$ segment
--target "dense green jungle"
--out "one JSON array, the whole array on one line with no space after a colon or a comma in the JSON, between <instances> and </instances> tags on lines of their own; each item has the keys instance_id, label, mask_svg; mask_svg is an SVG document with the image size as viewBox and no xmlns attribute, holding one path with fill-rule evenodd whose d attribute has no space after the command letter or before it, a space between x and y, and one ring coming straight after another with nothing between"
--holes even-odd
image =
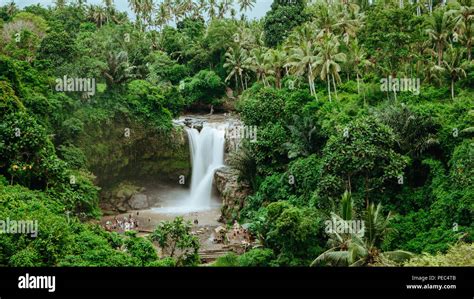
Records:
<instances>
[{"instance_id":1,"label":"dense green jungle","mask_svg":"<svg viewBox=\"0 0 474 299\"><path fill-rule=\"evenodd\" d=\"M473 224L474 202L474 1L345 0L341 1L274 0L264 17L249 17L256 0L127 0L131 14L120 10L113 0L90 4L83 0L56 0L52 5L37 4L21 7L15 2L0 4L0 266L13 267L79 266L96 267L269 267L474 266ZM189 191L201 203L203 199L194 183L200 163L209 157L222 159L221 168L208 168L200 182L207 181L207 200L214 200L209 209L189 209L182 213L170 212L163 203ZM233 122L248 131L234 148L229 133L224 137L206 124L225 125ZM222 150L210 149L209 140L221 140Z\"/></svg>"}]
</instances>

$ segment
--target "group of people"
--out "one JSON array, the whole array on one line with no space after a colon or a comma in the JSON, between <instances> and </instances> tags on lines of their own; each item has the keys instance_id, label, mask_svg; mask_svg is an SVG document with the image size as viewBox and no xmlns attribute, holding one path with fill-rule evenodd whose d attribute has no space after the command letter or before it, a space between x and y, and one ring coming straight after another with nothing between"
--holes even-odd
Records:
<instances>
[{"instance_id":1,"label":"group of people","mask_svg":"<svg viewBox=\"0 0 474 299\"><path fill-rule=\"evenodd\" d=\"M105 225L105 229L108 231L120 231L124 232L132 230L134 230L139 227L139 223L138 220L134 219L131 214L127 217L123 217L123 219L120 219L115 216L113 221L107 221Z\"/></svg>"}]
</instances>

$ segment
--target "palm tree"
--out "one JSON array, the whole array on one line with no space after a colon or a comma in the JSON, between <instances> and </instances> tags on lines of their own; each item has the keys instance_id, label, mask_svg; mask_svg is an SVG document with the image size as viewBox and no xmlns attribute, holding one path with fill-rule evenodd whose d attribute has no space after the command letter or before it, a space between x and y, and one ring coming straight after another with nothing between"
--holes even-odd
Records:
<instances>
[{"instance_id":1,"label":"palm tree","mask_svg":"<svg viewBox=\"0 0 474 299\"><path fill-rule=\"evenodd\" d=\"M164 25L166 25L171 19L171 12L169 6L164 2L160 4L158 8L155 21L159 28L162 29Z\"/></svg>"},{"instance_id":2,"label":"palm tree","mask_svg":"<svg viewBox=\"0 0 474 299\"><path fill-rule=\"evenodd\" d=\"M151 24L152 18L152 14L154 10L154 5L153 0L141 0L141 5L140 3L141 8L140 9L142 14L142 18L145 24L146 23L147 25Z\"/></svg>"},{"instance_id":3,"label":"palm tree","mask_svg":"<svg viewBox=\"0 0 474 299\"><path fill-rule=\"evenodd\" d=\"M316 23L306 23L294 29L292 33L288 37L284 45L285 51L290 52L292 48L297 47L306 41L310 41L314 43L318 40L321 30L317 28Z\"/></svg>"},{"instance_id":4,"label":"palm tree","mask_svg":"<svg viewBox=\"0 0 474 299\"><path fill-rule=\"evenodd\" d=\"M180 0L182 1L179 5L179 11L181 11L183 16L186 18L187 16L193 12L195 5L196 4L192 1L194 0Z\"/></svg>"},{"instance_id":5,"label":"palm tree","mask_svg":"<svg viewBox=\"0 0 474 299\"><path fill-rule=\"evenodd\" d=\"M225 55L226 61L224 64L224 68L230 70L228 75L225 81L228 82L233 76L235 80L236 88L237 90L239 86L239 80L242 92L246 88L243 81L245 69L250 69L251 62L251 58L247 54L246 50L239 47L232 47L228 49Z\"/></svg>"},{"instance_id":6,"label":"palm tree","mask_svg":"<svg viewBox=\"0 0 474 299\"><path fill-rule=\"evenodd\" d=\"M84 5L87 0L76 0L75 6L80 9L83 9L84 7Z\"/></svg>"},{"instance_id":7,"label":"palm tree","mask_svg":"<svg viewBox=\"0 0 474 299\"><path fill-rule=\"evenodd\" d=\"M249 51L255 48L257 42L256 38L252 32L250 28L247 28L243 26L240 26L237 31L234 35L234 42L239 45L238 46L243 48Z\"/></svg>"},{"instance_id":8,"label":"palm tree","mask_svg":"<svg viewBox=\"0 0 474 299\"><path fill-rule=\"evenodd\" d=\"M197 18L202 16L202 12L206 10L207 0L198 0L195 4L193 8L193 16Z\"/></svg>"},{"instance_id":9,"label":"palm tree","mask_svg":"<svg viewBox=\"0 0 474 299\"><path fill-rule=\"evenodd\" d=\"M365 11L373 2L374 1L368 0L357 0L355 1L358 6L359 6L361 10Z\"/></svg>"},{"instance_id":10,"label":"palm tree","mask_svg":"<svg viewBox=\"0 0 474 299\"><path fill-rule=\"evenodd\" d=\"M257 80L258 82L262 81L264 85L264 86L268 86L268 83L266 77L266 65L265 56L267 49L263 47L259 47L259 48L252 49L250 53L251 55L251 70L256 73Z\"/></svg>"},{"instance_id":11,"label":"palm tree","mask_svg":"<svg viewBox=\"0 0 474 299\"><path fill-rule=\"evenodd\" d=\"M120 20L120 16L114 5L114 0L103 0L107 14L107 19L110 20L110 19L117 24L121 24L122 22L122 20Z\"/></svg>"},{"instance_id":12,"label":"palm tree","mask_svg":"<svg viewBox=\"0 0 474 299\"><path fill-rule=\"evenodd\" d=\"M55 0L54 3L55 3L55 7L58 9L63 9L66 5L66 0Z\"/></svg>"},{"instance_id":13,"label":"palm tree","mask_svg":"<svg viewBox=\"0 0 474 299\"><path fill-rule=\"evenodd\" d=\"M363 70L365 70L372 65L371 61L366 58L367 54L363 48L359 45L357 40L354 40L349 47L349 59L350 63L349 66L353 69L356 74L358 94L360 94L360 78L363 74ZM364 95L365 97L365 92Z\"/></svg>"},{"instance_id":14,"label":"palm tree","mask_svg":"<svg viewBox=\"0 0 474 299\"><path fill-rule=\"evenodd\" d=\"M455 24L452 14L448 13L442 9L435 11L430 18L428 23L428 27L426 31L430 39L434 46L438 60L438 66L441 66L442 62L444 49L448 43L448 38L450 35Z\"/></svg>"},{"instance_id":15,"label":"palm tree","mask_svg":"<svg viewBox=\"0 0 474 299\"><path fill-rule=\"evenodd\" d=\"M141 27L141 23L142 5L142 0L128 0L129 6L135 14L136 16L136 26L137 24L140 28Z\"/></svg>"},{"instance_id":16,"label":"palm tree","mask_svg":"<svg viewBox=\"0 0 474 299\"><path fill-rule=\"evenodd\" d=\"M363 230L359 231L356 231L348 229L347 231L339 232L336 230L332 230L328 232L329 236L328 245L331 248L319 256L311 265L312 266L329 263L335 266L346 266L351 263L350 258L347 254L351 248L351 241L356 237L360 238L363 237ZM348 221L352 221L355 217L353 205L353 201L349 192L347 190L342 197L340 207L340 214L337 214L331 211L330 218L331 224L338 224L344 227L351 228Z\"/></svg>"},{"instance_id":17,"label":"palm tree","mask_svg":"<svg viewBox=\"0 0 474 299\"><path fill-rule=\"evenodd\" d=\"M225 17L226 11L225 3L221 1L221 2L218 3L217 8L217 16L219 19L223 19Z\"/></svg>"},{"instance_id":18,"label":"palm tree","mask_svg":"<svg viewBox=\"0 0 474 299\"><path fill-rule=\"evenodd\" d=\"M114 6L114 0L103 0L104 4L107 8L110 8Z\"/></svg>"},{"instance_id":19,"label":"palm tree","mask_svg":"<svg viewBox=\"0 0 474 299\"><path fill-rule=\"evenodd\" d=\"M111 88L115 86L126 82L133 77L132 73L135 68L134 66L130 65L127 52L123 51L117 53L113 52L109 52L107 60L107 68L103 70L103 74L105 78L108 87Z\"/></svg>"},{"instance_id":20,"label":"palm tree","mask_svg":"<svg viewBox=\"0 0 474 299\"><path fill-rule=\"evenodd\" d=\"M462 59L464 52L464 50L460 48L454 48L451 44L445 54L445 58L443 61L443 67L444 71L449 77L451 81L451 96L454 101L454 86L455 82L461 78L466 77L466 73L465 69L467 68L467 61L463 62Z\"/></svg>"},{"instance_id":21,"label":"palm tree","mask_svg":"<svg viewBox=\"0 0 474 299\"><path fill-rule=\"evenodd\" d=\"M236 16L237 16L237 12L235 8L231 8L230 10L230 14L232 19L235 20Z\"/></svg>"},{"instance_id":22,"label":"palm tree","mask_svg":"<svg viewBox=\"0 0 474 299\"><path fill-rule=\"evenodd\" d=\"M315 20L315 26L321 30L321 34L326 34L333 33L338 27L340 23L339 19L339 15L335 14L339 11L334 7L327 4L322 3L317 5L316 10L316 15L318 16Z\"/></svg>"},{"instance_id":23,"label":"palm tree","mask_svg":"<svg viewBox=\"0 0 474 299\"><path fill-rule=\"evenodd\" d=\"M256 0L238 0L238 2L240 6L240 11L242 12L246 12L248 10L253 8L256 2Z\"/></svg>"},{"instance_id":24,"label":"palm tree","mask_svg":"<svg viewBox=\"0 0 474 299\"><path fill-rule=\"evenodd\" d=\"M431 55L431 59L428 61L423 63L421 67L424 74L424 82L435 82L438 86L442 84L443 80L444 70L443 66L438 65L433 56ZM422 54L426 53L427 52L431 54L432 54L433 51L430 49L425 49Z\"/></svg>"},{"instance_id":25,"label":"palm tree","mask_svg":"<svg viewBox=\"0 0 474 299\"><path fill-rule=\"evenodd\" d=\"M9 3L6 7L6 11L7 15L11 18L18 10L17 5L16 7L15 1L14 3L13 1Z\"/></svg>"},{"instance_id":26,"label":"palm tree","mask_svg":"<svg viewBox=\"0 0 474 299\"><path fill-rule=\"evenodd\" d=\"M278 89L282 88L281 87L282 71L286 63L287 56L285 51L278 49L271 49L269 50L268 50L265 56L266 64L267 66L268 74L272 75L275 79L275 87Z\"/></svg>"},{"instance_id":27,"label":"palm tree","mask_svg":"<svg viewBox=\"0 0 474 299\"><path fill-rule=\"evenodd\" d=\"M382 252L379 247L384 237L389 230L388 225L392 218L390 212L385 218L382 214L382 207L380 204L376 206L372 203L367 208L364 219L364 227L362 231L353 231L349 230L343 234L332 231L328 245L333 246L314 260L311 266L327 265L338 266L359 266L382 265L392 265L401 263L411 258L413 254L409 252L400 250L386 252ZM348 221L333 213L331 213L332 219L339 221ZM348 216L352 204L346 202ZM350 225L345 226L350 228Z\"/></svg>"},{"instance_id":28,"label":"palm tree","mask_svg":"<svg viewBox=\"0 0 474 299\"><path fill-rule=\"evenodd\" d=\"M234 1L236 0L222 0L225 4L226 11L230 11L233 6L234 6Z\"/></svg>"},{"instance_id":29,"label":"palm tree","mask_svg":"<svg viewBox=\"0 0 474 299\"><path fill-rule=\"evenodd\" d=\"M300 76L306 75L310 89L310 93L317 98L317 96L314 82L316 74L316 65L318 49L314 43L309 40L307 41L302 41L299 46L294 48L290 49L290 53L288 61L287 66L291 67L292 72L297 75Z\"/></svg>"},{"instance_id":30,"label":"palm tree","mask_svg":"<svg viewBox=\"0 0 474 299\"><path fill-rule=\"evenodd\" d=\"M362 26L365 15L359 12L360 8L356 4L351 4L350 8L345 9L338 14L338 20L333 26L334 30L342 36L342 40L348 45L350 40L356 37L357 33Z\"/></svg>"},{"instance_id":31,"label":"palm tree","mask_svg":"<svg viewBox=\"0 0 474 299\"><path fill-rule=\"evenodd\" d=\"M378 119L392 129L396 136L398 149L404 155L408 155L412 160L419 159L426 150L439 143L439 139L437 137L438 127L432 118L428 116L424 116L414 112L407 106L403 104L399 104L397 105L390 105L380 112L376 114Z\"/></svg>"},{"instance_id":32,"label":"palm tree","mask_svg":"<svg viewBox=\"0 0 474 299\"><path fill-rule=\"evenodd\" d=\"M465 45L467 49L467 56L468 60L471 60L472 50L472 45L474 42L474 29L473 25L474 15L474 4L473 0L460 0L459 2L461 5L460 9L452 11L451 12L454 16L454 21L457 32L461 37L461 39Z\"/></svg>"},{"instance_id":33,"label":"palm tree","mask_svg":"<svg viewBox=\"0 0 474 299\"><path fill-rule=\"evenodd\" d=\"M225 17L229 10L232 6L233 4L233 0L221 0L221 1L217 3L217 17L221 19Z\"/></svg>"},{"instance_id":34,"label":"palm tree","mask_svg":"<svg viewBox=\"0 0 474 299\"><path fill-rule=\"evenodd\" d=\"M417 16L421 16L421 8L425 7L424 6L424 2L423 4L424 1L417 0L413 1L415 2L414 5L416 9L416 14Z\"/></svg>"},{"instance_id":35,"label":"palm tree","mask_svg":"<svg viewBox=\"0 0 474 299\"><path fill-rule=\"evenodd\" d=\"M328 91L329 99L331 102L330 78L332 78L333 87L337 98L337 92L336 81L339 83L341 80L339 74L341 68L339 64L346 61L346 54L339 52L339 42L335 36L331 34L329 34L322 40L322 44L316 61L316 65L318 65L320 70L320 76L321 80L326 80L328 83Z\"/></svg>"},{"instance_id":36,"label":"palm tree","mask_svg":"<svg viewBox=\"0 0 474 299\"><path fill-rule=\"evenodd\" d=\"M141 7L141 0L128 0L129 6L136 14L140 11Z\"/></svg>"},{"instance_id":37,"label":"palm tree","mask_svg":"<svg viewBox=\"0 0 474 299\"><path fill-rule=\"evenodd\" d=\"M217 0L208 0L207 7L207 11L210 19L214 19L216 16L216 12Z\"/></svg>"},{"instance_id":38,"label":"palm tree","mask_svg":"<svg viewBox=\"0 0 474 299\"><path fill-rule=\"evenodd\" d=\"M185 12L183 9L183 0L166 0L163 2L165 5L165 7L167 7L172 15L173 15L175 23L177 24L182 17L183 17Z\"/></svg>"},{"instance_id":39,"label":"palm tree","mask_svg":"<svg viewBox=\"0 0 474 299\"><path fill-rule=\"evenodd\" d=\"M253 190L257 190L258 186L257 173L257 167L256 158L251 149L248 140L244 140L241 146L238 147L238 149L229 153L229 162L232 167L238 171L239 179L243 182L247 182Z\"/></svg>"},{"instance_id":40,"label":"palm tree","mask_svg":"<svg viewBox=\"0 0 474 299\"><path fill-rule=\"evenodd\" d=\"M293 122L287 126L290 133L290 141L284 144L284 148L288 149L288 158L292 159L301 156L306 157L316 152L322 148L323 140L324 140L320 134L320 128L315 122L313 117L302 117L298 115L293 115Z\"/></svg>"},{"instance_id":41,"label":"palm tree","mask_svg":"<svg viewBox=\"0 0 474 299\"><path fill-rule=\"evenodd\" d=\"M104 7L96 5L90 5L87 10L88 14L88 19L93 22L98 26L96 27L100 27L103 25L108 22L108 14L104 8Z\"/></svg>"}]
</instances>

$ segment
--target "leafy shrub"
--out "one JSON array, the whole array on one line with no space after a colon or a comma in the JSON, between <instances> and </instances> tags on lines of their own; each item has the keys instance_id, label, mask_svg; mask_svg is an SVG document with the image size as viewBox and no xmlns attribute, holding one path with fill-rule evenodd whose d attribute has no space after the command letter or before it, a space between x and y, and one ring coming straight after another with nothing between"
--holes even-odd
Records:
<instances>
[{"instance_id":1,"label":"leafy shrub","mask_svg":"<svg viewBox=\"0 0 474 299\"><path fill-rule=\"evenodd\" d=\"M189 70L186 65L179 64L177 61L171 59L166 53L162 52L155 52L148 58L149 62L147 65L149 73L147 80L154 84L162 84L166 82L169 82L174 85L178 84L182 80L189 75Z\"/></svg>"},{"instance_id":2,"label":"leafy shrub","mask_svg":"<svg viewBox=\"0 0 474 299\"><path fill-rule=\"evenodd\" d=\"M316 155L312 155L308 157L296 160L289 164L288 176L293 176L294 182L293 188L296 193L302 195L309 199L311 194L315 191L320 178L320 160Z\"/></svg>"},{"instance_id":3,"label":"leafy shrub","mask_svg":"<svg viewBox=\"0 0 474 299\"><path fill-rule=\"evenodd\" d=\"M172 258L167 257L156 261L151 262L147 264L147 267L168 267L166 268L172 267L176 267L176 261Z\"/></svg>"},{"instance_id":4,"label":"leafy shrub","mask_svg":"<svg viewBox=\"0 0 474 299\"><path fill-rule=\"evenodd\" d=\"M223 256L218 257L214 263L212 263L212 266L217 267L235 267L239 266L239 256L238 256L234 253L231 252Z\"/></svg>"},{"instance_id":5,"label":"leafy shrub","mask_svg":"<svg viewBox=\"0 0 474 299\"><path fill-rule=\"evenodd\" d=\"M275 257L273 251L270 249L254 249L238 257L238 265L244 267L267 267L272 266L272 262Z\"/></svg>"},{"instance_id":6,"label":"leafy shrub","mask_svg":"<svg viewBox=\"0 0 474 299\"><path fill-rule=\"evenodd\" d=\"M171 114L169 110L164 107L165 98L160 93L157 87L146 81L142 80L134 80L128 84L128 90L127 95L125 98L125 102L132 113L134 115L139 119L145 122L153 123L156 128L163 129L171 127Z\"/></svg>"},{"instance_id":7,"label":"leafy shrub","mask_svg":"<svg viewBox=\"0 0 474 299\"><path fill-rule=\"evenodd\" d=\"M269 123L279 119L284 115L285 100L287 93L283 90L278 90L270 88L263 88L257 91L251 89L244 93L240 101L236 107L240 113L242 119L247 126L256 126L260 129Z\"/></svg>"},{"instance_id":8,"label":"leafy shrub","mask_svg":"<svg viewBox=\"0 0 474 299\"><path fill-rule=\"evenodd\" d=\"M58 149L58 155L62 160L66 162L67 166L71 169L85 169L87 164L86 157L85 155L81 149L73 145L61 145Z\"/></svg>"},{"instance_id":9,"label":"leafy shrub","mask_svg":"<svg viewBox=\"0 0 474 299\"><path fill-rule=\"evenodd\" d=\"M288 157L283 145L287 140L288 137L285 128L279 123L274 124L269 124L265 127L258 127L257 140L256 142L250 143L250 150L256 161L257 169L259 175L270 175L274 172L278 172L284 170L284 165L288 162Z\"/></svg>"},{"instance_id":10,"label":"leafy shrub","mask_svg":"<svg viewBox=\"0 0 474 299\"><path fill-rule=\"evenodd\" d=\"M451 247L446 254L439 254L433 255L425 253L419 256L413 258L405 264L405 266L414 267L426 266L431 267L449 267L472 266L474 263L474 243L469 244L459 243Z\"/></svg>"},{"instance_id":11,"label":"leafy shrub","mask_svg":"<svg viewBox=\"0 0 474 299\"><path fill-rule=\"evenodd\" d=\"M394 135L390 129L373 118L369 117L355 120L336 135L331 136L323 151L321 179L318 188L318 195L323 197L337 199L346 189L354 194L357 189L365 196L366 203L370 197L379 196L389 183L396 182L398 177L403 174L408 158L396 153L394 149L396 140ZM325 207L329 206L329 200L319 203Z\"/></svg>"},{"instance_id":12,"label":"leafy shrub","mask_svg":"<svg viewBox=\"0 0 474 299\"><path fill-rule=\"evenodd\" d=\"M220 105L219 99L224 95L225 90L225 86L221 79L215 72L206 70L202 70L192 77L186 79L180 84L182 87L182 93L188 101L188 105L198 104L205 105Z\"/></svg>"},{"instance_id":13,"label":"leafy shrub","mask_svg":"<svg viewBox=\"0 0 474 299\"><path fill-rule=\"evenodd\" d=\"M161 87L160 92L162 94L163 98L163 105L171 112L174 117L178 116L184 109L186 105L186 101L176 86L165 86Z\"/></svg>"},{"instance_id":14,"label":"leafy shrub","mask_svg":"<svg viewBox=\"0 0 474 299\"><path fill-rule=\"evenodd\" d=\"M10 258L10 265L13 267L32 267L41 266L41 258L37 251L36 250L29 247L26 248L21 250L16 253L12 256Z\"/></svg>"},{"instance_id":15,"label":"leafy shrub","mask_svg":"<svg viewBox=\"0 0 474 299\"><path fill-rule=\"evenodd\" d=\"M318 255L322 252L324 244L323 227L323 223L322 219L315 210L307 208L298 208L285 201L280 201L269 204L266 208L261 208L255 217L252 222L251 229L260 239L266 248L272 249L277 258L278 264L284 266L309 265L311 259Z\"/></svg>"},{"instance_id":16,"label":"leafy shrub","mask_svg":"<svg viewBox=\"0 0 474 299\"><path fill-rule=\"evenodd\" d=\"M449 248L449 244L455 243L462 234L463 228L459 226L459 231L455 231L452 226L448 227L435 226L433 217L428 211L420 210L415 212L411 212L404 216L398 215L392 220L390 228L387 235L384 240L383 249L388 250L400 249L415 253L428 252L433 253L440 252L444 252Z\"/></svg>"},{"instance_id":17,"label":"leafy shrub","mask_svg":"<svg viewBox=\"0 0 474 299\"><path fill-rule=\"evenodd\" d=\"M138 261L138 265L145 266L155 262L158 258L157 253L153 245L148 239L137 237L136 232L128 232L128 237L125 241L125 247L128 254L129 254Z\"/></svg>"},{"instance_id":18,"label":"leafy shrub","mask_svg":"<svg viewBox=\"0 0 474 299\"><path fill-rule=\"evenodd\" d=\"M77 231L75 235L73 235L73 244L71 252L63 257L59 262L59 266L72 267L105 267L109 266L116 267L132 266L140 264L138 260L123 252L118 251L114 247L110 245L108 241L103 235L110 234L104 231L99 233L98 229L90 228L79 225L76 229Z\"/></svg>"},{"instance_id":19,"label":"leafy shrub","mask_svg":"<svg viewBox=\"0 0 474 299\"><path fill-rule=\"evenodd\" d=\"M177 217L172 222L166 221L161 222L156 228L150 237L151 240L157 242L167 256L176 260L176 264L179 266L191 266L196 265L199 261L199 257L198 253L199 247L199 239L195 236L191 235L191 228L192 226L190 222L185 222L182 217Z\"/></svg>"},{"instance_id":20,"label":"leafy shrub","mask_svg":"<svg viewBox=\"0 0 474 299\"><path fill-rule=\"evenodd\" d=\"M22 102L20 100L15 94L15 92L7 81L0 81L0 109L2 117L7 114L10 113L18 112L19 111L24 110L24 106Z\"/></svg>"},{"instance_id":21,"label":"leafy shrub","mask_svg":"<svg viewBox=\"0 0 474 299\"><path fill-rule=\"evenodd\" d=\"M92 182L94 177L89 173L82 171L63 171L61 174L61 179L56 182L46 191L50 196L59 200L65 205L65 209L74 213L74 214L83 218L90 217L97 217L101 214L98 206L99 200L99 192L100 188L96 187Z\"/></svg>"},{"instance_id":22,"label":"leafy shrub","mask_svg":"<svg viewBox=\"0 0 474 299\"><path fill-rule=\"evenodd\" d=\"M254 191L258 188L257 177L257 167L255 158L252 154L249 144L245 139L238 151L231 152L229 155L229 163L232 167L238 171L239 180L247 182Z\"/></svg>"},{"instance_id":23,"label":"leafy shrub","mask_svg":"<svg viewBox=\"0 0 474 299\"><path fill-rule=\"evenodd\" d=\"M84 128L84 123L79 119L72 117L71 117L62 122L61 127L58 132L60 136L63 140L68 140L72 141L74 140L83 132Z\"/></svg>"},{"instance_id":24,"label":"leafy shrub","mask_svg":"<svg viewBox=\"0 0 474 299\"><path fill-rule=\"evenodd\" d=\"M0 264L5 265L14 265L18 266L23 262L29 264L34 263L35 266L52 266L56 265L60 258L67 254L71 247L71 239L72 233L65 217L60 216L63 211L63 206L59 203L51 199L44 194L37 191L32 191L20 186L7 186L0 188L0 219L20 220L37 222L37 234L36 238L33 234L0 234Z\"/></svg>"}]
</instances>

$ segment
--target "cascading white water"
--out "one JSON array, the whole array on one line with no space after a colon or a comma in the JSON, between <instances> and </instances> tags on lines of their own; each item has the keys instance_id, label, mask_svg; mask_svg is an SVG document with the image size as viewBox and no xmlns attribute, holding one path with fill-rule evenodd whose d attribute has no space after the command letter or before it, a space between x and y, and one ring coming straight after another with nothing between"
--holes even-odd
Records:
<instances>
[{"instance_id":1,"label":"cascading white water","mask_svg":"<svg viewBox=\"0 0 474 299\"><path fill-rule=\"evenodd\" d=\"M219 124L207 123L200 132L193 128L186 128L189 141L192 166L191 190L185 194L179 192L174 192L177 196L171 205L167 205L157 208L151 209L157 213L178 214L185 214L195 212L210 210L216 207L217 202L213 199L213 180L216 170L224 165L225 130L229 126L226 124Z\"/></svg>"},{"instance_id":2,"label":"cascading white water","mask_svg":"<svg viewBox=\"0 0 474 299\"><path fill-rule=\"evenodd\" d=\"M187 208L197 210L206 209L211 207L212 189L214 174L216 170L224 165L224 157L225 131L208 126L204 126L201 132L193 128L187 130L189 138L192 166L192 177L190 195L186 203Z\"/></svg>"}]
</instances>

